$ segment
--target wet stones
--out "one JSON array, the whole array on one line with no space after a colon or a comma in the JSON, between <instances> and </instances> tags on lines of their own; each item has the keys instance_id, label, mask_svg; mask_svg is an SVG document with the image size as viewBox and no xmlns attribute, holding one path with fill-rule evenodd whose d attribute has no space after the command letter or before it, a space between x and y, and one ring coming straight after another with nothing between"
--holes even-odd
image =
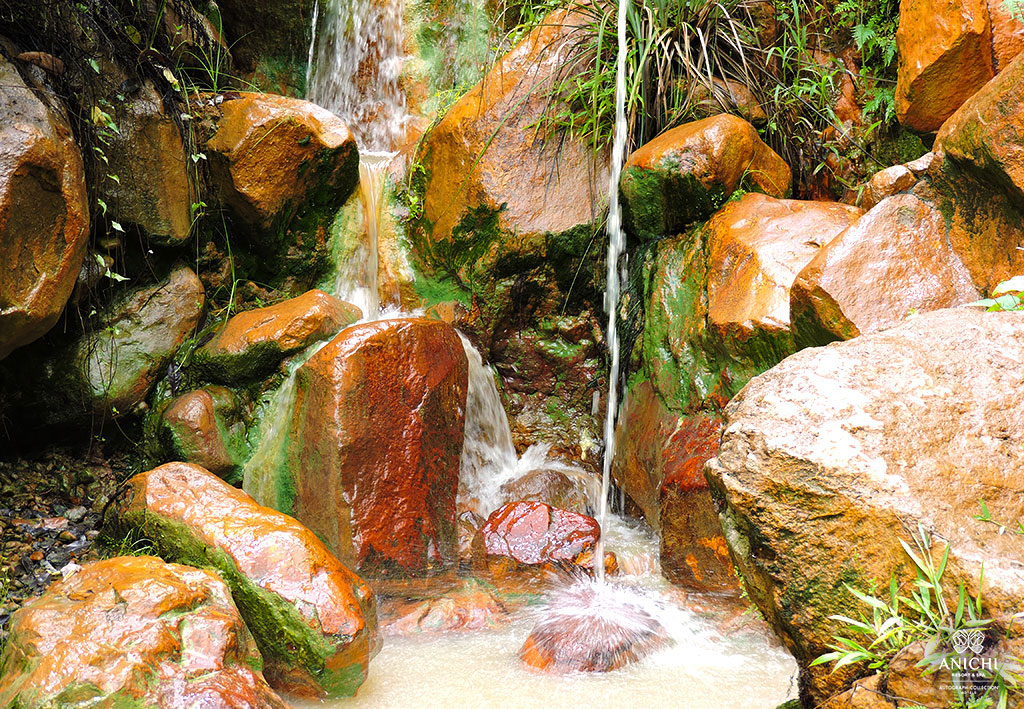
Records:
<instances>
[{"instance_id":1,"label":"wet stones","mask_svg":"<svg viewBox=\"0 0 1024 709\"><path fill-rule=\"evenodd\" d=\"M360 319L363 315L357 308L315 288L299 296L271 306L247 311L234 316L205 344L195 352L194 361L205 375L216 381L235 384L259 378L270 373L284 357L303 349L314 343L331 337L342 328Z\"/></svg>"},{"instance_id":2,"label":"wet stones","mask_svg":"<svg viewBox=\"0 0 1024 709\"><path fill-rule=\"evenodd\" d=\"M226 708L241 705L275 709L287 706L269 687L260 672L261 658L252 637L240 617L226 586L214 572L165 563L153 557L120 557L84 565L14 614L10 638L0 659L0 703L6 706L93 706L98 702L111 705L136 703L162 707L197 705Z\"/></svg>"},{"instance_id":3,"label":"wet stones","mask_svg":"<svg viewBox=\"0 0 1024 709\"><path fill-rule=\"evenodd\" d=\"M288 516L261 506L245 493L230 486L196 465L172 462L132 478L112 506L111 525L119 531L135 530L151 539L162 555L180 562L217 568L231 587L237 603L264 656L266 677L276 689L306 696L333 697L352 695L365 678L368 661L377 648L376 614L372 592L357 576L342 565L310 531Z\"/></svg>"},{"instance_id":4,"label":"wet stones","mask_svg":"<svg viewBox=\"0 0 1024 709\"><path fill-rule=\"evenodd\" d=\"M36 340L55 324L73 290L86 252L89 230L89 217L82 158L66 118L52 98L45 102L25 84L17 70L7 61L0 60L0 111L6 117L0 129L0 261L4 266L0 271L0 360L15 349Z\"/></svg>"}]
</instances>

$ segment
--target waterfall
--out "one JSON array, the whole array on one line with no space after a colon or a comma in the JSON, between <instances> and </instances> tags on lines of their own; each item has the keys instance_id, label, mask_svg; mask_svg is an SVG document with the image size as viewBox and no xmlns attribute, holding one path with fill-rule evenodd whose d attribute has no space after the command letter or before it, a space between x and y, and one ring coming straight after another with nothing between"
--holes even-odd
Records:
<instances>
[{"instance_id":1,"label":"waterfall","mask_svg":"<svg viewBox=\"0 0 1024 709\"><path fill-rule=\"evenodd\" d=\"M342 259L336 266L336 276L334 294L341 299L359 307L367 321L381 318L380 287L379 231L381 220L387 167L395 154L384 152L362 152L360 156L359 171L360 179L359 192L363 210L364 226L366 241L360 247L353 258Z\"/></svg>"},{"instance_id":2,"label":"waterfall","mask_svg":"<svg viewBox=\"0 0 1024 709\"><path fill-rule=\"evenodd\" d=\"M619 182L624 157L627 129L625 110L626 23L629 0L619 0L617 20L618 43L616 69L616 122L609 190L609 214L607 226L609 241L607 260L607 280L605 298L605 306L609 320L607 336L611 359L606 416L604 430L604 455L598 519L602 530L606 529L608 521L608 506L607 501L610 485L611 467L615 451L615 419L617 412L617 392L620 364L620 346L617 324L620 284L624 277L619 270L619 261L625 249L625 235L622 227L619 200ZM595 568L599 582L604 582L604 534L602 533L597 545L595 556Z\"/></svg>"},{"instance_id":3,"label":"waterfall","mask_svg":"<svg viewBox=\"0 0 1024 709\"><path fill-rule=\"evenodd\" d=\"M503 503L502 486L519 478L534 470L553 470L562 473L589 488L590 476L582 469L549 457L550 447L547 443L534 443L519 458L513 445L511 430L491 369L483 363L482 357L465 336L459 333L469 365L469 382L466 408L464 442L460 468L460 495L467 504L485 518Z\"/></svg>"},{"instance_id":4,"label":"waterfall","mask_svg":"<svg viewBox=\"0 0 1024 709\"><path fill-rule=\"evenodd\" d=\"M353 133L361 150L393 150L403 144L408 120L405 95L399 81L405 61L403 19L404 3L400 0L318 0L314 13L314 24L307 71L307 99L339 115Z\"/></svg>"}]
</instances>

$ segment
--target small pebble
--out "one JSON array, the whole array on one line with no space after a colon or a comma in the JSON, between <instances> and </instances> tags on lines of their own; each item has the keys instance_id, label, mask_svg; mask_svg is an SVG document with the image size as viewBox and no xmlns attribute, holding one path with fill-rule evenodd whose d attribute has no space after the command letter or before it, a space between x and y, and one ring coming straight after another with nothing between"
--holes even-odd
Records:
<instances>
[{"instance_id":1,"label":"small pebble","mask_svg":"<svg viewBox=\"0 0 1024 709\"><path fill-rule=\"evenodd\" d=\"M65 530L60 533L58 537L62 542L69 543L77 541L78 537L75 533L69 530Z\"/></svg>"},{"instance_id":2,"label":"small pebble","mask_svg":"<svg viewBox=\"0 0 1024 709\"><path fill-rule=\"evenodd\" d=\"M37 562L42 560L44 555L42 551L34 551L29 557L30 561Z\"/></svg>"},{"instance_id":3,"label":"small pebble","mask_svg":"<svg viewBox=\"0 0 1024 709\"><path fill-rule=\"evenodd\" d=\"M87 509L83 506L76 506L67 511L64 516L72 522L79 522L87 514Z\"/></svg>"}]
</instances>

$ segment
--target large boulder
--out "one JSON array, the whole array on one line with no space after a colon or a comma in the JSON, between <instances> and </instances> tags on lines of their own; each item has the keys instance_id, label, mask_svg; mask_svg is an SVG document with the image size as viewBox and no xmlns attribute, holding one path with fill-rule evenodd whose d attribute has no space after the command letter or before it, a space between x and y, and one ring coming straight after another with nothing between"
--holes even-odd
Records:
<instances>
[{"instance_id":1,"label":"large boulder","mask_svg":"<svg viewBox=\"0 0 1024 709\"><path fill-rule=\"evenodd\" d=\"M1019 353L1024 340L1024 320L1016 313L985 313L966 307L926 313L894 328L825 347L801 351L750 382L728 406L721 450L706 468L733 559L742 574L748 594L800 663L802 690L816 703L838 692L851 677L845 670L831 675L828 666L808 667L826 649L839 629L831 614L855 617L863 607L846 589L887 588L892 575L902 584L914 578L914 565L899 544L922 524L936 542L936 559L948 544L949 562L944 580L954 606L958 583L977 596L983 564L985 613L1006 629L1024 594L1024 549L1018 540L975 518L983 499L994 519L1010 521L1024 518L1024 496L1018 473L1024 463L1024 434L1016 423L1024 412L1019 393L1024 372Z\"/></svg>"},{"instance_id":2,"label":"large boulder","mask_svg":"<svg viewBox=\"0 0 1024 709\"><path fill-rule=\"evenodd\" d=\"M252 274L265 276L267 281L294 290L311 286L329 269L328 230L337 210L344 204L358 183L358 152L352 134L335 114L306 101L268 94L242 93L239 98L207 101L212 130L204 145L214 185L240 231L248 236L259 258L251 264Z\"/></svg>"},{"instance_id":3,"label":"large boulder","mask_svg":"<svg viewBox=\"0 0 1024 709\"><path fill-rule=\"evenodd\" d=\"M112 116L119 128L108 137L103 147L106 162L103 167L107 176L99 178L100 192L112 219L137 225L149 238L161 243L178 244L188 237L191 229L191 205L200 199L191 192L187 168L188 160L178 124L164 109L162 98L151 82L147 82L137 92L117 107Z\"/></svg>"},{"instance_id":4,"label":"large boulder","mask_svg":"<svg viewBox=\"0 0 1024 709\"><path fill-rule=\"evenodd\" d=\"M900 4L900 17L896 38L899 60L895 98L896 116L904 126L920 132L935 131L967 99L993 77L992 36L986 0L908 0Z\"/></svg>"},{"instance_id":5,"label":"large boulder","mask_svg":"<svg viewBox=\"0 0 1024 709\"><path fill-rule=\"evenodd\" d=\"M194 361L203 371L205 375L216 381L238 383L259 378L270 373L284 357L317 342L331 337L344 327L360 319L362 315L359 309L315 288L302 295L271 306L247 311L234 316L205 344L194 353Z\"/></svg>"},{"instance_id":6,"label":"large boulder","mask_svg":"<svg viewBox=\"0 0 1024 709\"><path fill-rule=\"evenodd\" d=\"M346 565L376 582L449 575L457 561L456 500L468 382L468 365L458 333L449 325L435 320L408 318L371 322L347 328L296 370L294 405L282 425L288 427L281 447L268 455L266 466L247 466L245 487L257 500L295 516L325 541Z\"/></svg>"},{"instance_id":7,"label":"large boulder","mask_svg":"<svg viewBox=\"0 0 1024 709\"><path fill-rule=\"evenodd\" d=\"M992 37L993 63L994 70L997 74L1006 68L1013 59L1024 50L1024 25L1015 6L999 0L987 0Z\"/></svg>"},{"instance_id":8,"label":"large boulder","mask_svg":"<svg viewBox=\"0 0 1024 709\"><path fill-rule=\"evenodd\" d=\"M416 157L424 170L412 179L422 190L422 217L411 234L421 268L417 285L428 306L454 297L473 307L472 340L503 377L505 402L517 443L549 442L556 452L574 460L596 461L594 441L600 439L600 424L591 414L592 392L604 368L600 336L602 280L600 223L607 195L607 154L566 133L552 133L539 124L554 110L550 90L560 78L567 78L578 52L579 26L586 19L579 14L560 10L551 14L493 67L481 82L460 99L422 140Z\"/></svg>"},{"instance_id":9,"label":"large boulder","mask_svg":"<svg viewBox=\"0 0 1024 709\"><path fill-rule=\"evenodd\" d=\"M5 264L0 271L0 360L15 349L36 340L55 324L73 290L86 252L89 230L88 204L82 158L67 120L53 98L45 101L25 84L15 67L0 58L0 112L6 117L0 129L0 263Z\"/></svg>"},{"instance_id":10,"label":"large boulder","mask_svg":"<svg viewBox=\"0 0 1024 709\"><path fill-rule=\"evenodd\" d=\"M936 138L936 143L948 157L964 165L981 179L1000 185L1009 191L1019 204L1024 204L1024 124L1020 119L1024 106L1024 56L1019 56L996 77L967 100L943 125Z\"/></svg>"},{"instance_id":11,"label":"large boulder","mask_svg":"<svg viewBox=\"0 0 1024 709\"><path fill-rule=\"evenodd\" d=\"M335 558L315 535L291 517L260 505L244 492L232 487L198 466L184 463L170 463L131 478L114 499L109 513L111 526L123 533L132 530L151 540L162 556L179 562L216 568L231 588L237 604L264 655L264 673L271 684L281 691L315 697L351 696L366 678L368 662L377 645L375 600L369 587Z\"/></svg>"},{"instance_id":12,"label":"large boulder","mask_svg":"<svg viewBox=\"0 0 1024 709\"><path fill-rule=\"evenodd\" d=\"M12 616L9 639L0 658L0 702L3 706L34 707L150 706L170 708L188 706L219 708L246 706L256 709L283 709L288 706L270 689L261 673L262 659L249 630L243 622L225 584L214 572L165 563L155 557L120 557L88 564L50 587L43 596L29 602Z\"/></svg>"},{"instance_id":13,"label":"large boulder","mask_svg":"<svg viewBox=\"0 0 1024 709\"><path fill-rule=\"evenodd\" d=\"M721 114L671 129L633 152L624 165L621 182L624 224L629 232L644 239L654 239L678 233L687 225L710 216L742 184L776 197L783 197L790 189L791 171L787 164L762 141L752 124L736 116Z\"/></svg>"}]
</instances>

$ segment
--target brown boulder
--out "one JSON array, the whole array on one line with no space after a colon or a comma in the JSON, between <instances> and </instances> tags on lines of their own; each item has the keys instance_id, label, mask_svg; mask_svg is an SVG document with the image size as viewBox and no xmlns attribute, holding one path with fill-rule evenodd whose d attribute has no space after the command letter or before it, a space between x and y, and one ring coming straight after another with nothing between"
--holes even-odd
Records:
<instances>
[{"instance_id":1,"label":"brown boulder","mask_svg":"<svg viewBox=\"0 0 1024 709\"><path fill-rule=\"evenodd\" d=\"M213 182L234 220L248 232L256 252L268 262L262 271L268 279L283 280L292 289L303 283L308 289L331 266L327 232L334 217L358 184L358 154L354 138L346 126L333 113L305 101L267 94L242 93L240 99L207 102L214 129L204 146Z\"/></svg>"},{"instance_id":2,"label":"brown boulder","mask_svg":"<svg viewBox=\"0 0 1024 709\"><path fill-rule=\"evenodd\" d=\"M237 416L238 403L233 392L223 387L210 386L175 397L161 415L162 435L167 439L168 447L174 459L196 464L221 477L227 478L236 473L244 458L244 430Z\"/></svg>"},{"instance_id":3,"label":"brown boulder","mask_svg":"<svg viewBox=\"0 0 1024 709\"><path fill-rule=\"evenodd\" d=\"M474 540L474 564L477 574L503 586L531 586L542 580L547 571L558 568L571 570L592 567L594 551L600 534L599 524L591 517L553 507L540 502L517 502L504 505L490 515Z\"/></svg>"},{"instance_id":4,"label":"brown boulder","mask_svg":"<svg viewBox=\"0 0 1024 709\"><path fill-rule=\"evenodd\" d=\"M236 383L265 376L275 368L283 357L303 349L315 342L333 337L340 329L360 319L362 315L358 308L316 289L274 305L244 312L233 316L211 340L195 352L195 361L208 376L218 381Z\"/></svg>"},{"instance_id":5,"label":"brown boulder","mask_svg":"<svg viewBox=\"0 0 1024 709\"><path fill-rule=\"evenodd\" d=\"M137 225L149 238L161 243L180 243L189 236L191 225L191 205L200 198L191 192L187 168L188 158L178 125L172 117L165 112L162 99L152 83L147 81L135 95L119 105L113 116L119 130L109 137L103 148L108 161L104 166L107 174L115 175L117 179L100 178L100 193L108 207L108 216L113 219Z\"/></svg>"},{"instance_id":6,"label":"brown boulder","mask_svg":"<svg viewBox=\"0 0 1024 709\"><path fill-rule=\"evenodd\" d=\"M89 232L88 204L81 156L65 116L39 99L11 64L0 58L0 112L5 116L0 131L0 264L0 360L15 349L36 340L55 324L73 290L85 255Z\"/></svg>"},{"instance_id":7,"label":"brown boulder","mask_svg":"<svg viewBox=\"0 0 1024 709\"><path fill-rule=\"evenodd\" d=\"M445 592L441 597L423 599L391 598L381 610L381 625L385 634L436 633L487 630L507 625L511 617L507 605L497 596L492 587L475 579L464 580L457 589Z\"/></svg>"},{"instance_id":8,"label":"brown boulder","mask_svg":"<svg viewBox=\"0 0 1024 709\"><path fill-rule=\"evenodd\" d=\"M895 165L875 173L865 185L857 200L857 205L869 210L885 198L910 189L917 181L917 177L906 165Z\"/></svg>"},{"instance_id":9,"label":"brown boulder","mask_svg":"<svg viewBox=\"0 0 1024 709\"><path fill-rule=\"evenodd\" d=\"M540 469L531 471L516 479L501 486L501 496L507 502L524 501L534 501L547 503L552 506L585 514L590 498L588 487L593 487L594 479L581 477L584 473L578 473L571 476L565 472L553 469Z\"/></svg>"},{"instance_id":10,"label":"brown boulder","mask_svg":"<svg viewBox=\"0 0 1024 709\"><path fill-rule=\"evenodd\" d=\"M200 467L184 463L170 463L131 478L112 504L112 524L121 531L134 530L149 537L164 556L181 562L215 567L230 584L241 612L257 639L265 661L264 673L276 689L305 696L332 697L352 695L365 678L369 660L377 645L375 605L371 589L336 559L316 536L291 517L259 505L249 495L227 484Z\"/></svg>"},{"instance_id":11,"label":"brown boulder","mask_svg":"<svg viewBox=\"0 0 1024 709\"><path fill-rule=\"evenodd\" d=\"M985 0L909 0L900 4L900 17L896 38L899 60L895 99L896 116L904 126L920 132L934 131L973 94L994 76L992 42L988 8Z\"/></svg>"},{"instance_id":12,"label":"brown boulder","mask_svg":"<svg viewBox=\"0 0 1024 709\"><path fill-rule=\"evenodd\" d=\"M710 216L742 183L776 197L783 197L790 188L791 174L789 166L763 142L751 124L735 116L722 114L671 129L633 152L623 167L621 186L624 225L630 232L648 240L678 233L688 224Z\"/></svg>"},{"instance_id":13,"label":"brown boulder","mask_svg":"<svg viewBox=\"0 0 1024 709\"><path fill-rule=\"evenodd\" d=\"M1024 123L1020 119L1024 106L1024 56L1018 56L1006 69L967 100L943 125L936 138L936 149L941 148L949 158L965 166L983 181L989 181L1006 188L1020 205L1024 205Z\"/></svg>"},{"instance_id":14,"label":"brown boulder","mask_svg":"<svg viewBox=\"0 0 1024 709\"><path fill-rule=\"evenodd\" d=\"M950 555L943 582L954 608L958 585L977 595L983 566L986 615L1005 628L1024 596L1024 548L1017 540L974 518L983 498L995 520L1016 520L1024 517L1024 497L1018 473L1024 463L1024 433L1015 423L1024 412L1024 399L1019 394L1024 371L1019 352L1024 340L1024 322L1018 313L984 313L972 308L951 308L921 315L891 329L820 348L804 349L750 382L728 406L720 453L705 468L730 550L750 597L799 662L802 686L816 702L842 690L852 678L846 668L832 675L828 666L809 667L842 628L832 615L855 617L866 607L846 589L886 589L892 576L910 585L915 567L900 545L921 523L935 542L932 552L937 564L946 547Z\"/></svg>"},{"instance_id":15,"label":"brown boulder","mask_svg":"<svg viewBox=\"0 0 1024 709\"><path fill-rule=\"evenodd\" d=\"M899 194L884 200L822 249L797 277L791 292L793 318L799 342L818 343L832 339L847 339L896 325L915 312L939 309L977 300L980 295L965 264L949 245L943 213L914 194Z\"/></svg>"},{"instance_id":16,"label":"brown boulder","mask_svg":"<svg viewBox=\"0 0 1024 709\"><path fill-rule=\"evenodd\" d=\"M306 362L296 373L296 392L284 452L288 464L246 471L245 487L258 499L295 516L317 534L349 566L378 582L448 574L457 562L456 501L469 371L460 339L453 327L436 320L405 318L366 323L347 328Z\"/></svg>"},{"instance_id":17,"label":"brown boulder","mask_svg":"<svg viewBox=\"0 0 1024 709\"><path fill-rule=\"evenodd\" d=\"M141 706L168 707L198 706L227 709L240 706L281 709L287 706L268 686L259 670L263 662L251 634L243 622L224 582L214 572L170 564L153 557L122 557L89 563L68 577L52 585L43 596L29 602L12 616L9 640L0 659L0 705L30 707Z\"/></svg>"}]
</instances>

